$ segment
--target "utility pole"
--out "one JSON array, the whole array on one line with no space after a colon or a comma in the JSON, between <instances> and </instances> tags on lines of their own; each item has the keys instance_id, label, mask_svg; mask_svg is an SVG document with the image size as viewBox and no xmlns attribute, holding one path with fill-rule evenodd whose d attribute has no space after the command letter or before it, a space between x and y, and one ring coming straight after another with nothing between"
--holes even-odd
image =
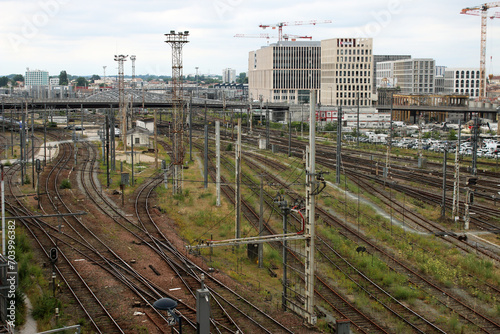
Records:
<instances>
[{"instance_id":1,"label":"utility pole","mask_svg":"<svg viewBox=\"0 0 500 334\"><path fill-rule=\"evenodd\" d=\"M14 137L13 120L13 111L11 107L10 121L11 133L11 155L13 158L14 150ZM22 109L22 102L21 104L21 111ZM16 109L17 111L17 108Z\"/></svg>"},{"instance_id":2,"label":"utility pole","mask_svg":"<svg viewBox=\"0 0 500 334\"><path fill-rule=\"evenodd\" d=\"M291 112L289 108L289 130L288 147L288 157L291 157L291 140L292 134L291 117Z\"/></svg>"},{"instance_id":3,"label":"utility pole","mask_svg":"<svg viewBox=\"0 0 500 334\"><path fill-rule=\"evenodd\" d=\"M250 116L249 114L250 128L250 133L254 132L253 131L253 109L251 99L250 101L249 108L249 112Z\"/></svg>"},{"instance_id":4,"label":"utility pole","mask_svg":"<svg viewBox=\"0 0 500 334\"><path fill-rule=\"evenodd\" d=\"M84 113L83 104L81 104L81 136L83 139L84 131Z\"/></svg>"},{"instance_id":5,"label":"utility pole","mask_svg":"<svg viewBox=\"0 0 500 334\"><path fill-rule=\"evenodd\" d=\"M303 117L303 102L301 105L301 136L302 140L304 138L303 127L304 118Z\"/></svg>"},{"instance_id":6,"label":"utility pole","mask_svg":"<svg viewBox=\"0 0 500 334\"><path fill-rule=\"evenodd\" d=\"M24 171L24 167L25 161L24 163L25 158L24 153L25 148L24 141L24 135L26 123L25 122L25 114L24 114L21 109L22 116L21 116L20 137L20 151L21 171L21 184L24 185L25 178ZM26 109L27 107L27 102L26 104Z\"/></svg>"},{"instance_id":7,"label":"utility pole","mask_svg":"<svg viewBox=\"0 0 500 334\"><path fill-rule=\"evenodd\" d=\"M106 139L106 166L107 188L109 188L110 184L110 167L109 163L110 157L110 130L110 124L109 120L110 116L110 112L106 117L106 125L105 123L106 129L106 133L105 131Z\"/></svg>"},{"instance_id":8,"label":"utility pole","mask_svg":"<svg viewBox=\"0 0 500 334\"><path fill-rule=\"evenodd\" d=\"M134 140L133 135L130 136L131 140L131 176L132 180L131 183L133 187L135 183L134 178Z\"/></svg>"},{"instance_id":9,"label":"utility pole","mask_svg":"<svg viewBox=\"0 0 500 334\"><path fill-rule=\"evenodd\" d=\"M342 132L342 106L339 106L337 116L337 141L336 162L336 183L340 185L341 171L341 154Z\"/></svg>"},{"instance_id":10,"label":"utility pole","mask_svg":"<svg viewBox=\"0 0 500 334\"><path fill-rule=\"evenodd\" d=\"M423 156L423 121L422 117L423 113L421 112L419 113L418 124L418 167L421 168L425 168L425 162Z\"/></svg>"},{"instance_id":11,"label":"utility pole","mask_svg":"<svg viewBox=\"0 0 500 334\"><path fill-rule=\"evenodd\" d=\"M220 149L220 121L216 121L215 125L216 137L216 196L217 194L216 206L220 207L221 205L221 182L220 161L220 156L221 158Z\"/></svg>"},{"instance_id":12,"label":"utility pole","mask_svg":"<svg viewBox=\"0 0 500 334\"><path fill-rule=\"evenodd\" d=\"M478 115L477 113L473 119L473 126L472 139L473 143L472 160L472 170L471 174L474 176L478 175L477 174L477 159L478 139L478 126L479 128L478 121Z\"/></svg>"},{"instance_id":13,"label":"utility pole","mask_svg":"<svg viewBox=\"0 0 500 334\"><path fill-rule=\"evenodd\" d=\"M168 174L167 176L168 171L168 167L166 163L166 160L162 160L162 169L164 177L164 183L165 189L168 189Z\"/></svg>"},{"instance_id":14,"label":"utility pole","mask_svg":"<svg viewBox=\"0 0 500 334\"><path fill-rule=\"evenodd\" d=\"M446 213L446 178L447 156L447 151L445 148L444 152L443 163L443 187L442 200L441 217L444 218Z\"/></svg>"},{"instance_id":15,"label":"utility pole","mask_svg":"<svg viewBox=\"0 0 500 334\"><path fill-rule=\"evenodd\" d=\"M469 187L477 184L477 177L473 175L473 176L467 178L466 181L466 189L465 187L466 193L465 213L464 222L464 229L467 230L469 229L470 219L470 206L473 204L474 200L474 191Z\"/></svg>"},{"instance_id":16,"label":"utility pole","mask_svg":"<svg viewBox=\"0 0 500 334\"><path fill-rule=\"evenodd\" d=\"M1 179L0 184L1 198L1 203L2 225L2 255L7 256L6 249L6 234L5 213L5 194L4 173L4 166L2 163L0 166Z\"/></svg>"},{"instance_id":17,"label":"utility pole","mask_svg":"<svg viewBox=\"0 0 500 334\"><path fill-rule=\"evenodd\" d=\"M459 121L458 140L456 147L455 156L455 162L454 166L455 170L454 179L453 200L452 215L452 219L457 219L459 213L460 193L459 189L460 185L459 181L460 179L460 164L459 166L460 159L459 154L460 156L460 152L461 126L461 121Z\"/></svg>"},{"instance_id":18,"label":"utility pole","mask_svg":"<svg viewBox=\"0 0 500 334\"><path fill-rule=\"evenodd\" d=\"M192 93L190 97L189 110L189 148L190 162L193 161L192 154Z\"/></svg>"},{"instance_id":19,"label":"utility pole","mask_svg":"<svg viewBox=\"0 0 500 334\"><path fill-rule=\"evenodd\" d=\"M269 149L270 145L270 121L268 105L268 101L266 101L266 138L266 150Z\"/></svg>"},{"instance_id":20,"label":"utility pole","mask_svg":"<svg viewBox=\"0 0 500 334\"><path fill-rule=\"evenodd\" d=\"M155 107L154 112L154 140L155 158L155 168L158 169L158 153L157 128L157 110Z\"/></svg>"},{"instance_id":21,"label":"utility pole","mask_svg":"<svg viewBox=\"0 0 500 334\"><path fill-rule=\"evenodd\" d=\"M204 126L204 188L207 189L208 187L208 126L206 123Z\"/></svg>"},{"instance_id":22,"label":"utility pole","mask_svg":"<svg viewBox=\"0 0 500 334\"><path fill-rule=\"evenodd\" d=\"M31 137L32 157L32 184L34 190L35 188L35 159L34 140L35 137L34 132L34 109L31 114Z\"/></svg>"},{"instance_id":23,"label":"utility pole","mask_svg":"<svg viewBox=\"0 0 500 334\"><path fill-rule=\"evenodd\" d=\"M112 105L110 105L110 127L108 131L110 131L110 145L111 145L109 154L111 154L111 166L110 166L113 171L115 171L115 118L114 111ZM124 137L122 138L127 138L125 137Z\"/></svg>"},{"instance_id":24,"label":"utility pole","mask_svg":"<svg viewBox=\"0 0 500 334\"><path fill-rule=\"evenodd\" d=\"M46 103L44 106L44 159L43 166L46 166L46 162L47 158L46 152L47 144L46 137L47 131L46 133L47 117L47 112Z\"/></svg>"},{"instance_id":25,"label":"utility pole","mask_svg":"<svg viewBox=\"0 0 500 334\"><path fill-rule=\"evenodd\" d=\"M315 124L316 120L315 115L316 91L311 90L310 95L310 120L309 145L306 149L306 222L304 234L307 236L305 247L306 260L305 263L305 309L307 322L312 325L316 324L317 318L314 312L314 292L315 270L315 200L314 189L316 188L315 173Z\"/></svg>"},{"instance_id":26,"label":"utility pole","mask_svg":"<svg viewBox=\"0 0 500 334\"><path fill-rule=\"evenodd\" d=\"M385 179L387 179L389 175L390 161L390 155L392 147L393 129L393 92L391 92L391 97L390 118L390 124L389 135L387 144L386 159L386 169L384 175Z\"/></svg>"},{"instance_id":27,"label":"utility pole","mask_svg":"<svg viewBox=\"0 0 500 334\"><path fill-rule=\"evenodd\" d=\"M263 209L264 211L263 199L264 195L263 194L263 179L264 175L260 173L260 189L259 200L260 204L259 219L259 237L261 237L263 232L263 213L264 215ZM263 244L259 242L258 247L258 262L259 268L263 268Z\"/></svg>"},{"instance_id":28,"label":"utility pole","mask_svg":"<svg viewBox=\"0 0 500 334\"><path fill-rule=\"evenodd\" d=\"M357 94L357 126L356 135L357 135L356 139L357 147L359 147L359 134L360 116L360 100L359 91Z\"/></svg>"},{"instance_id":29,"label":"utility pole","mask_svg":"<svg viewBox=\"0 0 500 334\"><path fill-rule=\"evenodd\" d=\"M283 287L282 298L282 310L285 311L287 310L287 301L288 297L287 290L287 282L288 284L287 275L287 268L288 264L287 260L288 250L288 244L286 238L283 241L283 248L282 252L283 262L283 276L282 283ZM286 235L287 233L287 219L289 212L290 214L290 209L287 202L280 194L274 201L282 211L283 219L283 234Z\"/></svg>"},{"instance_id":30,"label":"utility pole","mask_svg":"<svg viewBox=\"0 0 500 334\"><path fill-rule=\"evenodd\" d=\"M235 171L236 187L235 198L236 208L235 212L236 216L235 237L238 240L241 236L241 191L240 187L241 183L241 127L241 118L238 121L238 126L237 143L235 151Z\"/></svg>"},{"instance_id":31,"label":"utility pole","mask_svg":"<svg viewBox=\"0 0 500 334\"><path fill-rule=\"evenodd\" d=\"M100 137L101 141L102 150L101 151L103 164L106 160L106 155L105 151L106 145L106 130L107 132L106 125L106 121L105 121L102 127L102 132Z\"/></svg>"}]
</instances>

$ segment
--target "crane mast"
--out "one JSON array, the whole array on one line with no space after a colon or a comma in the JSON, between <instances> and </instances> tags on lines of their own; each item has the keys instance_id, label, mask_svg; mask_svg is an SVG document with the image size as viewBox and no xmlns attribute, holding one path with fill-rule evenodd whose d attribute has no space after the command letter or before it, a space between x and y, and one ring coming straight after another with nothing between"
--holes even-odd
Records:
<instances>
[{"instance_id":1,"label":"crane mast","mask_svg":"<svg viewBox=\"0 0 500 334\"><path fill-rule=\"evenodd\" d=\"M480 58L480 79L479 94L479 98L482 99L486 98L486 48L487 26L488 10L491 8L500 7L500 2L492 2L473 7L469 7L462 9L461 14L472 15L477 16L481 16L481 35ZM498 13L494 15L489 18L494 18L499 17Z\"/></svg>"}]
</instances>

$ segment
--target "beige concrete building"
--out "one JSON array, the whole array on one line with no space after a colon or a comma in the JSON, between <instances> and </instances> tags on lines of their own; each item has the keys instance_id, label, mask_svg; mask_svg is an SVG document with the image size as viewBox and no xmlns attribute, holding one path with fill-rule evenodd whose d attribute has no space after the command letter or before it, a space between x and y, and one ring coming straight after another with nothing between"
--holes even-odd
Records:
<instances>
[{"instance_id":1,"label":"beige concrete building","mask_svg":"<svg viewBox=\"0 0 500 334\"><path fill-rule=\"evenodd\" d=\"M377 69L376 78L381 78L381 82L377 82L377 87L383 87L383 80L387 80L386 82L390 83L389 87L399 87L402 94L434 94L435 92L434 86L435 82L435 61L430 58L416 58L414 59L406 59L393 61L381 62L377 63Z\"/></svg>"},{"instance_id":2,"label":"beige concrete building","mask_svg":"<svg viewBox=\"0 0 500 334\"><path fill-rule=\"evenodd\" d=\"M251 100L259 100L273 102L287 102L293 104L303 103L309 101L309 92L311 89L320 90L321 52L321 42L303 41L281 41L249 53L248 75L249 83L249 96Z\"/></svg>"},{"instance_id":3,"label":"beige concrete building","mask_svg":"<svg viewBox=\"0 0 500 334\"><path fill-rule=\"evenodd\" d=\"M372 78L373 58L372 54L373 44L373 39L369 38L335 38L321 41L321 86L320 101L322 105L349 106L353 106L357 105L357 98L359 93L359 102L360 106L371 106L372 102Z\"/></svg>"}]
</instances>

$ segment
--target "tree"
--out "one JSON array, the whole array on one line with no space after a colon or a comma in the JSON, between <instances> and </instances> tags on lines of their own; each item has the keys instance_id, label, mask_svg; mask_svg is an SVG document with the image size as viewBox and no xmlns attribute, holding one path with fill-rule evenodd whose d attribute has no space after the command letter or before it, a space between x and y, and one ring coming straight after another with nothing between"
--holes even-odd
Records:
<instances>
[{"instance_id":1,"label":"tree","mask_svg":"<svg viewBox=\"0 0 500 334\"><path fill-rule=\"evenodd\" d=\"M76 80L76 86L79 87L83 87L88 86L88 81L83 77L78 77Z\"/></svg>"},{"instance_id":2,"label":"tree","mask_svg":"<svg viewBox=\"0 0 500 334\"><path fill-rule=\"evenodd\" d=\"M237 83L243 84L248 83L248 77L246 76L246 72L241 72L236 80Z\"/></svg>"},{"instance_id":3,"label":"tree","mask_svg":"<svg viewBox=\"0 0 500 334\"><path fill-rule=\"evenodd\" d=\"M457 140L457 135L455 130L453 129L452 128L449 132L448 136L448 140Z\"/></svg>"},{"instance_id":4,"label":"tree","mask_svg":"<svg viewBox=\"0 0 500 334\"><path fill-rule=\"evenodd\" d=\"M68 76L66 72L67 71L61 71L59 77L59 84L62 85L68 85Z\"/></svg>"},{"instance_id":5,"label":"tree","mask_svg":"<svg viewBox=\"0 0 500 334\"><path fill-rule=\"evenodd\" d=\"M94 81L99 80L101 79L99 75L94 74L90 79L91 82L96 82Z\"/></svg>"},{"instance_id":6,"label":"tree","mask_svg":"<svg viewBox=\"0 0 500 334\"><path fill-rule=\"evenodd\" d=\"M14 84L19 81L20 82L24 82L24 76L20 74L17 74L13 76L12 81Z\"/></svg>"},{"instance_id":7,"label":"tree","mask_svg":"<svg viewBox=\"0 0 500 334\"><path fill-rule=\"evenodd\" d=\"M4 76L0 77L0 87L4 87L8 85L7 84L9 83L9 81L8 77Z\"/></svg>"}]
</instances>

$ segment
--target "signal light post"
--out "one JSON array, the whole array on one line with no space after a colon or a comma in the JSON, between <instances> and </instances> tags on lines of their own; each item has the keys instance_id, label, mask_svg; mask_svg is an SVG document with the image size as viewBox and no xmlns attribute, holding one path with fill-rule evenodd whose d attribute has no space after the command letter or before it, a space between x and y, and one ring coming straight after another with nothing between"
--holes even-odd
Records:
<instances>
[{"instance_id":1,"label":"signal light post","mask_svg":"<svg viewBox=\"0 0 500 334\"><path fill-rule=\"evenodd\" d=\"M469 187L477 184L477 177L468 177L466 180L466 199L465 208L464 225L464 229L467 230L469 229L470 219L470 206L473 204L474 200L474 191Z\"/></svg>"}]
</instances>

